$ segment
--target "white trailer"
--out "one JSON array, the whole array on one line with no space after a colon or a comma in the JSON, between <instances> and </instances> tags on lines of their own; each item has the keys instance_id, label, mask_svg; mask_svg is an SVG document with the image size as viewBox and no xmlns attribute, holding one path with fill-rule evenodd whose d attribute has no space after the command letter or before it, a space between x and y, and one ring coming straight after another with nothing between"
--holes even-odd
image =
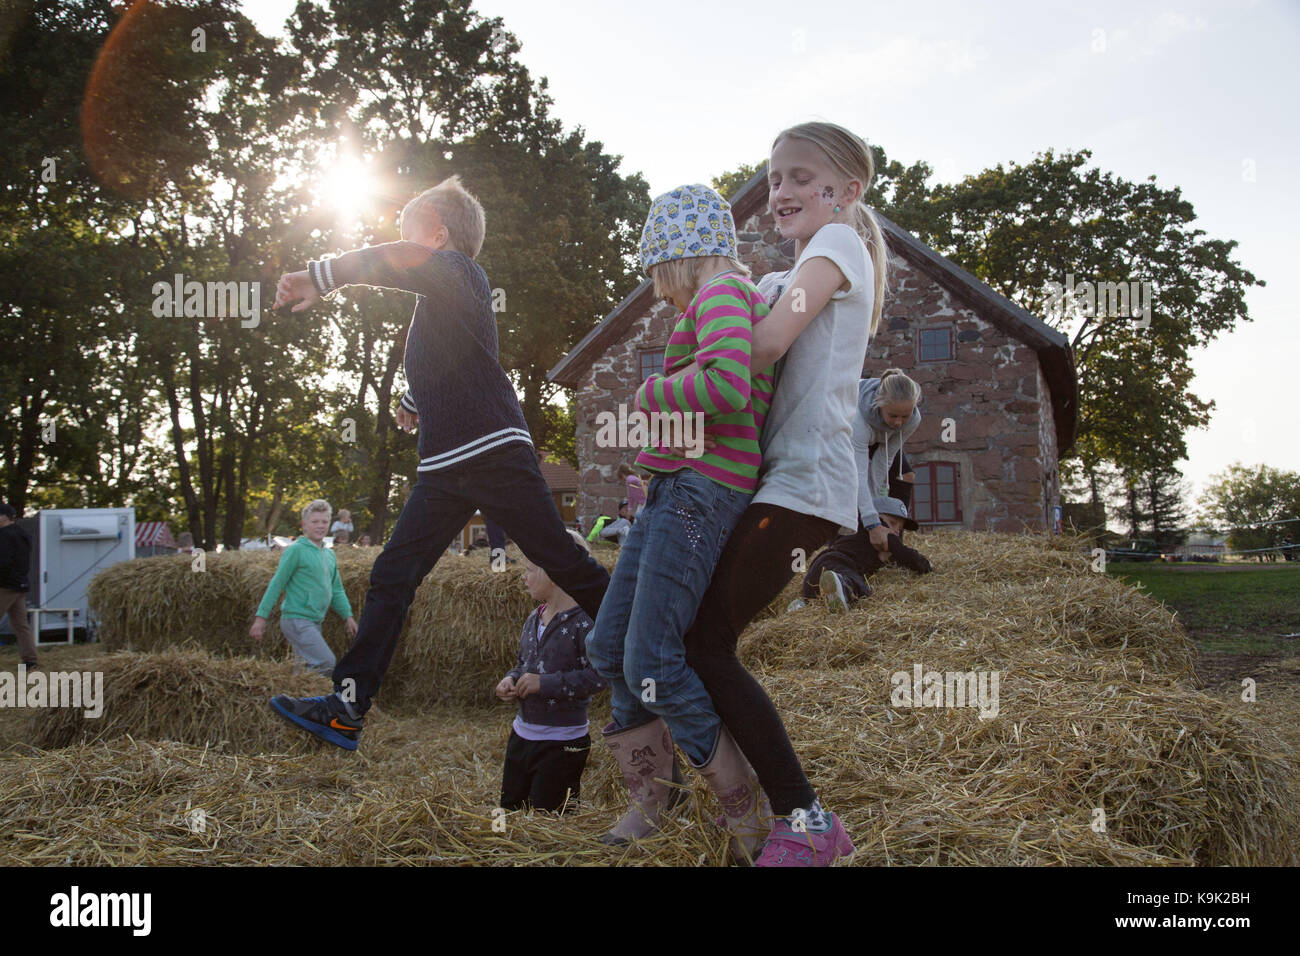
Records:
<instances>
[{"instance_id":1,"label":"white trailer","mask_svg":"<svg viewBox=\"0 0 1300 956\"><path fill-rule=\"evenodd\" d=\"M34 529L23 520L32 538L32 560L27 603L33 635L39 643L72 643L77 628L83 629L89 638L94 633L94 623L88 620L86 590L94 574L106 567L135 557L135 509L128 508L54 509L37 512ZM56 639L46 639L50 631ZM12 634L11 626L3 629Z\"/></svg>"}]
</instances>

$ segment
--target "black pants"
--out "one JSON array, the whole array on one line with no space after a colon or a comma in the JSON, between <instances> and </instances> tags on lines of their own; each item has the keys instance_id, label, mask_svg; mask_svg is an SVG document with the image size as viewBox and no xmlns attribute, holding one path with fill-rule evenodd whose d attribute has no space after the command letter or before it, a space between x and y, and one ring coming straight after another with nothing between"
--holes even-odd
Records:
<instances>
[{"instance_id":1,"label":"black pants","mask_svg":"<svg viewBox=\"0 0 1300 956\"><path fill-rule=\"evenodd\" d=\"M594 620L609 582L609 573L568 534L540 470L532 446L514 442L447 469L421 473L399 517L393 533L373 567L355 641L332 672L336 692L355 691L355 705L360 713L368 709L392 660L409 606L418 587L477 509L506 531L532 563L543 569L556 585L568 593Z\"/></svg>"},{"instance_id":2,"label":"black pants","mask_svg":"<svg viewBox=\"0 0 1300 956\"><path fill-rule=\"evenodd\" d=\"M821 548L837 530L836 523L767 504L753 504L746 510L724 549L694 622L685 639L687 663L701 678L718 714L754 768L776 814L788 816L797 808L809 806L817 797L803 771L780 717L766 692L735 656L738 637L753 618L777 597L793 576L791 552L800 547L809 555Z\"/></svg>"},{"instance_id":3,"label":"black pants","mask_svg":"<svg viewBox=\"0 0 1300 956\"><path fill-rule=\"evenodd\" d=\"M589 734L570 741L551 740L535 741L523 739L512 729L505 756L500 807L512 811L526 807L556 811L564 807L567 799L571 808L579 798L581 776L589 755L591 743Z\"/></svg>"},{"instance_id":4,"label":"black pants","mask_svg":"<svg viewBox=\"0 0 1300 956\"><path fill-rule=\"evenodd\" d=\"M819 553L809 565L802 587L802 594L805 599L817 598L820 593L819 579L824 570L831 570L839 574L857 598L871 594L866 578L875 573L882 564L867 532L859 521L858 530L855 534L837 536L825 550Z\"/></svg>"}]
</instances>

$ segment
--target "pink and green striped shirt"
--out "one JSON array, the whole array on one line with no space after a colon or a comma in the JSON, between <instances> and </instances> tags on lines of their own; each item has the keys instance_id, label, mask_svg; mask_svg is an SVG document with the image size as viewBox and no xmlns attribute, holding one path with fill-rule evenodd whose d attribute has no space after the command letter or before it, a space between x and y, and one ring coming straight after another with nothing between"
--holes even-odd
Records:
<instances>
[{"instance_id":1,"label":"pink and green striped shirt","mask_svg":"<svg viewBox=\"0 0 1300 956\"><path fill-rule=\"evenodd\" d=\"M671 473L688 466L722 485L749 493L756 492L761 458L759 439L774 391L773 367L754 375L750 367L753 326L771 311L754 284L738 274L725 273L706 282L677 322L665 351L664 375L650 375L635 395L635 409L648 413L704 413L705 433L715 438L717 446L695 460L669 453L666 449L646 446L636 459L638 465L654 472ZM668 386L667 379L695 360L700 370Z\"/></svg>"}]
</instances>

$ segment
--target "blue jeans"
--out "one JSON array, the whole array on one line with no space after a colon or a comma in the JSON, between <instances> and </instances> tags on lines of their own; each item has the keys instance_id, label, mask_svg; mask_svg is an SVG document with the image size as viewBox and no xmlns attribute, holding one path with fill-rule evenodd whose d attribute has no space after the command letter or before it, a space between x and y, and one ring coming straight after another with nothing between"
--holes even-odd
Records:
<instances>
[{"instance_id":1,"label":"blue jeans","mask_svg":"<svg viewBox=\"0 0 1300 956\"><path fill-rule=\"evenodd\" d=\"M753 495L720 485L689 467L675 473L656 476L619 557L598 617L586 644L589 661L611 687L612 716L617 729L629 729L663 716L682 751L698 766L711 758L721 724L701 680L686 663L684 635L691 625L726 542Z\"/></svg>"}]
</instances>

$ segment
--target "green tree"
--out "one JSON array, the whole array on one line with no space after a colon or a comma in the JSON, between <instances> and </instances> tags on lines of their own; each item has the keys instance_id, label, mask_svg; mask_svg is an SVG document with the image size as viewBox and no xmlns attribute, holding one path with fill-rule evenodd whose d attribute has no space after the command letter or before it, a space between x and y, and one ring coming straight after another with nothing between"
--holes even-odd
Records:
<instances>
[{"instance_id":1,"label":"green tree","mask_svg":"<svg viewBox=\"0 0 1300 956\"><path fill-rule=\"evenodd\" d=\"M1244 297L1247 287L1263 284L1233 258L1235 241L1207 239L1195 225L1195 211L1178 188L1162 189L1152 177L1137 184L1086 166L1092 154L1086 150L1058 155L1049 150L1025 165L998 166L932 192L933 226L918 226L921 238L1008 297L1068 334L1077 367L1081 392L1078 436L1072 454L1084 479L1103 462L1112 462L1130 477L1150 468L1152 449L1160 450L1160 469L1168 470L1186 456L1185 431L1207 424L1213 404L1192 393L1190 355L1249 318ZM1105 313L1074 315L1064 308L1055 316L1049 283L1066 284L1069 275L1079 282L1149 282L1153 301L1149 329L1132 319Z\"/></svg>"},{"instance_id":2,"label":"green tree","mask_svg":"<svg viewBox=\"0 0 1300 956\"><path fill-rule=\"evenodd\" d=\"M1235 551L1249 551L1278 547L1285 536L1295 539L1300 522L1280 523L1290 519L1300 518L1300 473L1273 468L1267 465L1245 466L1238 462L1211 477L1199 501L1205 517L1228 535L1228 547ZM1255 556L1262 562L1268 555L1262 551Z\"/></svg>"},{"instance_id":3,"label":"green tree","mask_svg":"<svg viewBox=\"0 0 1300 956\"><path fill-rule=\"evenodd\" d=\"M730 201L743 185L749 181L758 170L766 165L765 159L755 164L742 164L734 170L728 171L714 177L711 182L712 187L725 199Z\"/></svg>"}]
</instances>

